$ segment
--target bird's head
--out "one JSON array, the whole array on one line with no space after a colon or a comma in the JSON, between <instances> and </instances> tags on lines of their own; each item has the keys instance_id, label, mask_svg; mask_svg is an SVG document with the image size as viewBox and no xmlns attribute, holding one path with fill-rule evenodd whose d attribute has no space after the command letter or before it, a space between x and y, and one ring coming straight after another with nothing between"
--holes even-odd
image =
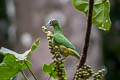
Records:
<instances>
[{"instance_id":1,"label":"bird's head","mask_svg":"<svg viewBox=\"0 0 120 80\"><path fill-rule=\"evenodd\" d=\"M55 19L51 19L47 24L47 26L49 26L56 27L54 26L58 25L58 21Z\"/></svg>"}]
</instances>

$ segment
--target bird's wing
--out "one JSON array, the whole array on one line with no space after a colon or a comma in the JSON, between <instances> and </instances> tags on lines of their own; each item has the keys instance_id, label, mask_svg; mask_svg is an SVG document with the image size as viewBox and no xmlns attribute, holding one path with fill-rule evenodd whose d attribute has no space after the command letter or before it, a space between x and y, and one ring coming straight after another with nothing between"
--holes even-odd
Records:
<instances>
[{"instance_id":1,"label":"bird's wing","mask_svg":"<svg viewBox=\"0 0 120 80\"><path fill-rule=\"evenodd\" d=\"M59 45L63 45L68 48L75 49L75 48L71 42L62 34L58 33L57 32L54 36L54 42Z\"/></svg>"}]
</instances>

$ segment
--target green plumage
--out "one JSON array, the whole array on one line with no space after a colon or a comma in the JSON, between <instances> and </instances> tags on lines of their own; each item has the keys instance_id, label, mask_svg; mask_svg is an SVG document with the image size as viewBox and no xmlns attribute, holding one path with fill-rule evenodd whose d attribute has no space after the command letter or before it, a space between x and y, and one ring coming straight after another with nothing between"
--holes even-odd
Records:
<instances>
[{"instance_id":1,"label":"green plumage","mask_svg":"<svg viewBox=\"0 0 120 80\"><path fill-rule=\"evenodd\" d=\"M59 33L54 33L54 42L60 45L63 45L68 48L75 49L75 48L72 44L63 34Z\"/></svg>"},{"instance_id":2,"label":"green plumage","mask_svg":"<svg viewBox=\"0 0 120 80\"><path fill-rule=\"evenodd\" d=\"M74 56L79 59L80 59L80 55L79 54L75 49L74 45L64 36L60 27L58 21L54 19L55 20L51 20L49 23L50 26L53 26L54 30L53 40L56 45L58 45L58 47L59 47L62 54L63 55L67 57L69 55Z\"/></svg>"}]
</instances>

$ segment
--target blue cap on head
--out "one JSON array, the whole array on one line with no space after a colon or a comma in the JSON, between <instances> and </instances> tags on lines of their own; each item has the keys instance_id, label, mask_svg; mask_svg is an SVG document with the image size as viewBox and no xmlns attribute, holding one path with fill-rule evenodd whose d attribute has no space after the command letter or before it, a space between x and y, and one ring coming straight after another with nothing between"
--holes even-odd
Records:
<instances>
[{"instance_id":1,"label":"blue cap on head","mask_svg":"<svg viewBox=\"0 0 120 80\"><path fill-rule=\"evenodd\" d=\"M57 20L55 19L50 19L46 25L46 27L54 26L54 25ZM58 23L58 22L57 21L57 23Z\"/></svg>"}]
</instances>

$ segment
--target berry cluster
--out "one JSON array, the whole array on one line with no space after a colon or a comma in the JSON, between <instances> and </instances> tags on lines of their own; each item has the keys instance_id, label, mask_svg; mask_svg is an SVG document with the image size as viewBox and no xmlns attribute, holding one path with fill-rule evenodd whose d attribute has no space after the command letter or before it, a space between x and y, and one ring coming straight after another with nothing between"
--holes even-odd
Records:
<instances>
[{"instance_id":1,"label":"berry cluster","mask_svg":"<svg viewBox=\"0 0 120 80\"><path fill-rule=\"evenodd\" d=\"M44 25L42 28L43 32L45 32L46 33L49 45L50 52L53 54L53 57L51 58L56 59L60 59L61 57L59 53L59 49L58 46L55 45L53 41L53 35L51 31L48 31L46 27Z\"/></svg>"},{"instance_id":2,"label":"berry cluster","mask_svg":"<svg viewBox=\"0 0 120 80\"><path fill-rule=\"evenodd\" d=\"M66 75L64 67L64 60L60 59L62 60L56 61L54 61L54 62L56 66L55 67L56 72L57 70L57 74L59 77L60 75L59 80L67 80L65 79Z\"/></svg>"},{"instance_id":3,"label":"berry cluster","mask_svg":"<svg viewBox=\"0 0 120 80\"><path fill-rule=\"evenodd\" d=\"M104 75L105 69L102 69L100 70L96 73L94 74L93 79L94 80L102 80L102 79Z\"/></svg>"},{"instance_id":4,"label":"berry cluster","mask_svg":"<svg viewBox=\"0 0 120 80\"><path fill-rule=\"evenodd\" d=\"M86 80L92 76L93 75L93 71L92 71L91 67L86 64L84 64L81 68L77 69L76 74L75 72L74 80Z\"/></svg>"},{"instance_id":5,"label":"berry cluster","mask_svg":"<svg viewBox=\"0 0 120 80\"><path fill-rule=\"evenodd\" d=\"M48 31L46 27L44 25L42 28L43 32L45 32L46 33L49 45L50 52L51 52L53 56L52 59L54 60L55 66L55 71L57 71L57 75L59 79L60 80L65 80L65 72L64 65L64 61L65 60L61 59L60 52L58 46L54 44L53 39L53 35L51 31Z\"/></svg>"}]
</instances>

